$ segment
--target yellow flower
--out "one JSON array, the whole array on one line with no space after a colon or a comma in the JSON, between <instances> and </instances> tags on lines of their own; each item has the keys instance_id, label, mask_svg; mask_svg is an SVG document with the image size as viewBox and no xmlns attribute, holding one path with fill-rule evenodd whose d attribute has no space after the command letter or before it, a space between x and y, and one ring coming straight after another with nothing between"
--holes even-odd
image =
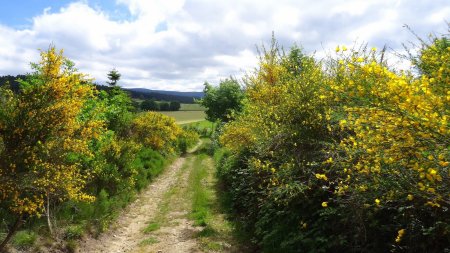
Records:
<instances>
[{"instance_id":1,"label":"yellow flower","mask_svg":"<svg viewBox=\"0 0 450 253\"><path fill-rule=\"evenodd\" d=\"M337 52L341 51L340 50L339 46L337 46L335 50Z\"/></svg>"},{"instance_id":2,"label":"yellow flower","mask_svg":"<svg viewBox=\"0 0 450 253\"><path fill-rule=\"evenodd\" d=\"M375 199L375 201L376 205L380 205L380 201L381 202L379 199Z\"/></svg>"},{"instance_id":3,"label":"yellow flower","mask_svg":"<svg viewBox=\"0 0 450 253\"><path fill-rule=\"evenodd\" d=\"M322 207L326 208L328 206L328 202L322 202Z\"/></svg>"},{"instance_id":4,"label":"yellow flower","mask_svg":"<svg viewBox=\"0 0 450 253\"><path fill-rule=\"evenodd\" d=\"M346 46L342 46L342 51L347 51L347 47Z\"/></svg>"},{"instance_id":5,"label":"yellow flower","mask_svg":"<svg viewBox=\"0 0 450 253\"><path fill-rule=\"evenodd\" d=\"M326 181L328 180L328 179L325 174L315 174L316 178L318 179L322 179Z\"/></svg>"},{"instance_id":6,"label":"yellow flower","mask_svg":"<svg viewBox=\"0 0 450 253\"><path fill-rule=\"evenodd\" d=\"M414 197L412 196L414 195L408 194L407 197L408 200L412 201Z\"/></svg>"},{"instance_id":7,"label":"yellow flower","mask_svg":"<svg viewBox=\"0 0 450 253\"><path fill-rule=\"evenodd\" d=\"M440 161L439 164L440 165L444 167L449 165L450 163L448 162Z\"/></svg>"},{"instance_id":8,"label":"yellow flower","mask_svg":"<svg viewBox=\"0 0 450 253\"><path fill-rule=\"evenodd\" d=\"M405 232L405 229L400 229L398 232L398 234L395 240L396 243L399 243L401 240Z\"/></svg>"}]
</instances>

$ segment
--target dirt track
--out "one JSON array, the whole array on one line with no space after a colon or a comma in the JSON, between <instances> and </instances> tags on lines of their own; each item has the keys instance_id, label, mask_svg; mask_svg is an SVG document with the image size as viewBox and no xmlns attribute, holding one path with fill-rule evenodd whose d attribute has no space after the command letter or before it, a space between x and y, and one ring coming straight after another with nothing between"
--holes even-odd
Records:
<instances>
[{"instance_id":1,"label":"dirt track","mask_svg":"<svg viewBox=\"0 0 450 253\"><path fill-rule=\"evenodd\" d=\"M158 243L147 246L141 243L150 236L142 232L150 221L158 214L161 203L164 199L165 194L172 189L186 187L189 170L182 170L188 158L181 157L176 160L153 182L142 192L134 202L124 209L122 213L117 220L108 231L100 235L97 239L93 238L87 238L81 241L79 246L76 252L82 253L89 252L106 252L110 253L127 252L201 252L193 235L198 228L194 227L190 221L185 218L187 212L173 212L168 214L168 218L172 219L170 227L162 227L159 233Z\"/></svg>"}]
</instances>

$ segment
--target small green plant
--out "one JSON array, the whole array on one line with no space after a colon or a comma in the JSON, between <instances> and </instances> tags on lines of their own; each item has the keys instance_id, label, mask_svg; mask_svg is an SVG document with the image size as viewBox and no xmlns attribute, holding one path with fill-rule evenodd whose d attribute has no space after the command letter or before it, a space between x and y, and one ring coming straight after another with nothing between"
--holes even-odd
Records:
<instances>
[{"instance_id":1,"label":"small green plant","mask_svg":"<svg viewBox=\"0 0 450 253\"><path fill-rule=\"evenodd\" d=\"M144 229L144 233L148 233L158 230L160 228L160 224L157 222L152 222Z\"/></svg>"},{"instance_id":2,"label":"small green plant","mask_svg":"<svg viewBox=\"0 0 450 253\"><path fill-rule=\"evenodd\" d=\"M12 244L17 248L22 249L29 248L34 245L35 240L36 242L37 236L33 231L23 230L25 231L20 231L16 233L12 241Z\"/></svg>"},{"instance_id":3,"label":"small green plant","mask_svg":"<svg viewBox=\"0 0 450 253\"><path fill-rule=\"evenodd\" d=\"M78 239L82 237L84 229L84 226L82 225L71 225L67 227L65 232L64 234L64 238L69 239Z\"/></svg>"}]
</instances>

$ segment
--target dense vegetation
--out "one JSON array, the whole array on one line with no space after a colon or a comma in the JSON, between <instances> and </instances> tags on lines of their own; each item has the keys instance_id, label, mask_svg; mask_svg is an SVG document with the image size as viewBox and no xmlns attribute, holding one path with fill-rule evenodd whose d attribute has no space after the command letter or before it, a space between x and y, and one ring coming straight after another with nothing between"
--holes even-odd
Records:
<instances>
[{"instance_id":1,"label":"dense vegetation","mask_svg":"<svg viewBox=\"0 0 450 253\"><path fill-rule=\"evenodd\" d=\"M113 219L116 212L133 198L135 192L146 186L164 167L166 160L178 152L183 152L198 140L198 134L190 130L184 130L175 123L174 119L155 112L147 112L134 115L129 95L116 86L105 91L97 91L86 76L78 72L66 57L52 46L48 51L41 52L42 59L38 64L32 64L33 72L19 80L21 90L14 92L5 85L0 91L0 215L2 224L10 224L8 235L5 227L0 227L0 239L10 239L14 231L22 225L26 230L19 232L13 241L19 247L33 245L38 233L45 236L42 240L47 241L51 238L66 238L66 245L61 245L73 250L74 241L86 231L97 233L105 229Z\"/></svg>"},{"instance_id":2,"label":"dense vegetation","mask_svg":"<svg viewBox=\"0 0 450 253\"><path fill-rule=\"evenodd\" d=\"M234 217L241 232L263 252L450 252L450 236L450 125L449 121L450 105L450 41L448 37L434 38L428 43L424 42L416 55L411 55L413 71L402 71L387 63L384 51L362 47L349 50L344 46L336 47L336 54L320 61L313 56L304 54L300 48L294 46L287 52L281 51L275 42L270 49L263 49L258 68L245 79L245 97L242 111L220 130L220 142L227 150L221 160L218 172Z\"/></svg>"},{"instance_id":3,"label":"dense vegetation","mask_svg":"<svg viewBox=\"0 0 450 253\"><path fill-rule=\"evenodd\" d=\"M180 103L158 103L153 100L145 100L139 114L127 93L116 86L121 74L114 70L109 73L112 87L96 89L89 78L77 71L72 63L53 47L41 54L41 62L32 65L34 72L21 78L11 89L5 84L0 90L0 238L7 242L15 231L22 228L12 240L15 247L37 247L61 241L66 249L73 250L77 239L87 232L97 234L106 229L119 210L132 200L135 193L146 186L175 154L184 153L201 136L213 138L207 153L215 152L224 203L244 240L252 242L256 251L269 252L450 252L450 122L450 41L448 36L434 37L409 56L413 67L409 72L388 64L384 50L338 46L334 55L321 60L306 54L297 45L285 52L273 41L271 48L261 50L259 66L244 79L244 86L232 78L224 80L216 87L205 84L205 96L200 102L209 120L222 122L214 132L206 121L181 127L171 118L153 111L180 108ZM193 215L198 224L208 225L208 194L201 186L207 174L201 162L207 156L200 156L195 164L192 190L194 198Z\"/></svg>"},{"instance_id":4,"label":"dense vegetation","mask_svg":"<svg viewBox=\"0 0 450 253\"><path fill-rule=\"evenodd\" d=\"M164 101L158 102L152 99L148 99L143 101L140 103L140 109L143 111L179 111L181 107L180 103L176 101L166 102Z\"/></svg>"},{"instance_id":5,"label":"dense vegetation","mask_svg":"<svg viewBox=\"0 0 450 253\"><path fill-rule=\"evenodd\" d=\"M208 120L215 122L216 121L227 122L232 119L234 114L240 112L242 107L242 103L241 103L244 98L244 94L242 89L238 82L233 78L227 78L219 83L218 87L214 87L207 82L205 82L203 91L205 95L199 102L202 106L206 108L205 112Z\"/></svg>"}]
</instances>

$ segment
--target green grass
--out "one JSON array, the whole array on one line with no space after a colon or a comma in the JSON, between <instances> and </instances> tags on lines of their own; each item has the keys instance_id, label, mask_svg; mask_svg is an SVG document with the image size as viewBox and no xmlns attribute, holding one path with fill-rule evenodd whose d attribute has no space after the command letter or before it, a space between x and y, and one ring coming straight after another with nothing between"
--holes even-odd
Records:
<instances>
[{"instance_id":1,"label":"green grass","mask_svg":"<svg viewBox=\"0 0 450 253\"><path fill-rule=\"evenodd\" d=\"M186 126L191 126L195 127L199 129L206 129L204 128L210 129L217 124L207 120L202 120L202 121L193 122L181 124L181 125Z\"/></svg>"},{"instance_id":2,"label":"green grass","mask_svg":"<svg viewBox=\"0 0 450 253\"><path fill-rule=\"evenodd\" d=\"M160 224L157 222L152 222L144 229L144 233L148 233L158 230L160 228Z\"/></svg>"},{"instance_id":3,"label":"green grass","mask_svg":"<svg viewBox=\"0 0 450 253\"><path fill-rule=\"evenodd\" d=\"M210 210L211 192L208 188L203 185L208 175L207 167L204 165L203 161L207 158L207 154L199 154L193 164L193 169L191 173L189 178L192 195L192 211L191 216L194 220L194 224L200 226L207 226L207 221L210 215Z\"/></svg>"},{"instance_id":4,"label":"green grass","mask_svg":"<svg viewBox=\"0 0 450 253\"><path fill-rule=\"evenodd\" d=\"M194 122L182 124L181 125L183 128L193 130L200 134L201 137L211 137L217 124L206 120L203 121L195 122Z\"/></svg>"},{"instance_id":5,"label":"green grass","mask_svg":"<svg viewBox=\"0 0 450 253\"><path fill-rule=\"evenodd\" d=\"M204 121L206 116L204 112L205 111L170 111L168 112L159 112L161 113L174 118L178 124L184 124L193 122Z\"/></svg>"},{"instance_id":6,"label":"green grass","mask_svg":"<svg viewBox=\"0 0 450 253\"><path fill-rule=\"evenodd\" d=\"M199 104L181 104L180 112L181 111L204 111L207 109Z\"/></svg>"},{"instance_id":7,"label":"green grass","mask_svg":"<svg viewBox=\"0 0 450 253\"><path fill-rule=\"evenodd\" d=\"M67 239L77 239L81 238L83 234L85 229L83 225L69 225L66 229L65 234L64 232L64 237Z\"/></svg>"},{"instance_id":8,"label":"green grass","mask_svg":"<svg viewBox=\"0 0 450 253\"><path fill-rule=\"evenodd\" d=\"M37 238L37 236L35 232L31 231L23 230L25 231L20 231L16 233L12 240L12 244L17 248L21 249L26 248L33 246Z\"/></svg>"},{"instance_id":9,"label":"green grass","mask_svg":"<svg viewBox=\"0 0 450 253\"><path fill-rule=\"evenodd\" d=\"M189 179L189 189L192 201L192 207L190 217L194 222L194 224L203 226L203 229L196 234L202 249L206 252L221 252L225 250L227 252L250 252L238 241L233 232L233 225L226 220L226 216L223 212L219 197L220 191L217 179L215 176L217 172L214 159L210 151L212 143L210 139L202 139L203 143L195 153L192 170ZM220 159L219 155L215 159ZM205 121L201 124L207 124Z\"/></svg>"}]
</instances>

